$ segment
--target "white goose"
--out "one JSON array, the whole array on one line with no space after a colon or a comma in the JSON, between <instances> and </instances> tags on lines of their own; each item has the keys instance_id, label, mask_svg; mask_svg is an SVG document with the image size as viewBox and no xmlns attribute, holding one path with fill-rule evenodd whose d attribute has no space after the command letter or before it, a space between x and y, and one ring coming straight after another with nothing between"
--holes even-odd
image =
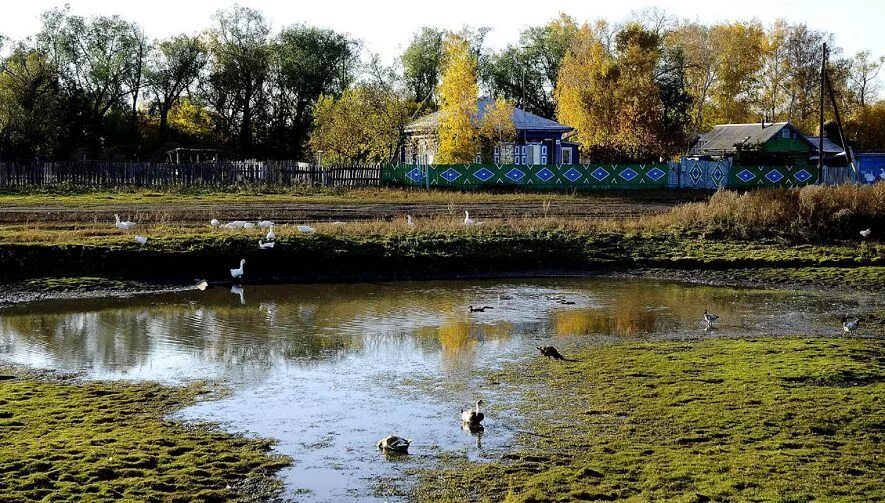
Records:
<instances>
[{"instance_id":1,"label":"white goose","mask_svg":"<svg viewBox=\"0 0 885 503\"><path fill-rule=\"evenodd\" d=\"M239 268L235 269L230 269L230 273L232 278L237 279L241 279L244 274L244 265L246 261L245 259L241 259Z\"/></svg>"},{"instance_id":2,"label":"white goose","mask_svg":"<svg viewBox=\"0 0 885 503\"><path fill-rule=\"evenodd\" d=\"M871 234L871 228L867 228L869 229L862 230L860 231L860 235L865 239L869 237Z\"/></svg>"},{"instance_id":3,"label":"white goose","mask_svg":"<svg viewBox=\"0 0 885 503\"><path fill-rule=\"evenodd\" d=\"M272 223L266 235L266 240L269 241L274 241L276 237L274 230L273 224Z\"/></svg>"},{"instance_id":4,"label":"white goose","mask_svg":"<svg viewBox=\"0 0 885 503\"><path fill-rule=\"evenodd\" d=\"M118 229L123 230L127 230L131 229L137 225L135 222L129 221L121 221L120 217L116 214L114 214L115 220L115 225Z\"/></svg>"},{"instance_id":5,"label":"white goose","mask_svg":"<svg viewBox=\"0 0 885 503\"><path fill-rule=\"evenodd\" d=\"M307 234L315 232L315 229L307 225L298 225L297 228L301 233L305 233Z\"/></svg>"},{"instance_id":6,"label":"white goose","mask_svg":"<svg viewBox=\"0 0 885 503\"><path fill-rule=\"evenodd\" d=\"M235 220L237 221L231 221L224 225L224 228L231 229L238 229L242 228L246 225L246 221Z\"/></svg>"},{"instance_id":7,"label":"white goose","mask_svg":"<svg viewBox=\"0 0 885 503\"><path fill-rule=\"evenodd\" d=\"M252 222L245 222L243 226L244 229L251 229L256 227L256 224Z\"/></svg>"},{"instance_id":8,"label":"white goose","mask_svg":"<svg viewBox=\"0 0 885 503\"><path fill-rule=\"evenodd\" d=\"M222 224L221 223L218 219L214 218L210 220L210 225L213 227L218 227Z\"/></svg>"},{"instance_id":9,"label":"white goose","mask_svg":"<svg viewBox=\"0 0 885 503\"><path fill-rule=\"evenodd\" d=\"M411 215L406 215L407 219L407 225L414 228L415 224Z\"/></svg>"},{"instance_id":10,"label":"white goose","mask_svg":"<svg viewBox=\"0 0 885 503\"><path fill-rule=\"evenodd\" d=\"M267 220L261 220L256 224L261 228L269 228L273 226L275 224L271 221Z\"/></svg>"},{"instance_id":11,"label":"white goose","mask_svg":"<svg viewBox=\"0 0 885 503\"><path fill-rule=\"evenodd\" d=\"M144 236L138 235L136 236L135 237L135 242L141 245L145 245L148 240L148 238Z\"/></svg>"},{"instance_id":12,"label":"white goose","mask_svg":"<svg viewBox=\"0 0 885 503\"><path fill-rule=\"evenodd\" d=\"M461 410L461 417L462 423L466 423L470 425L478 425L482 422L484 418L484 414L480 410L480 406L484 404L482 399L476 401L475 405L475 409Z\"/></svg>"},{"instance_id":13,"label":"white goose","mask_svg":"<svg viewBox=\"0 0 885 503\"><path fill-rule=\"evenodd\" d=\"M275 244L275 242L264 242L260 240L259 239L258 245L260 249L270 249L274 248Z\"/></svg>"},{"instance_id":14,"label":"white goose","mask_svg":"<svg viewBox=\"0 0 885 503\"><path fill-rule=\"evenodd\" d=\"M843 329L847 334L859 328L859 324L860 320L859 318L854 319L853 321L849 321L847 317L842 317L842 325Z\"/></svg>"},{"instance_id":15,"label":"white goose","mask_svg":"<svg viewBox=\"0 0 885 503\"><path fill-rule=\"evenodd\" d=\"M713 323L720 317L716 315L707 313L709 312L705 309L704 314L704 320L707 324L708 328L712 328L713 327Z\"/></svg>"},{"instance_id":16,"label":"white goose","mask_svg":"<svg viewBox=\"0 0 885 503\"><path fill-rule=\"evenodd\" d=\"M465 211L464 225L470 226L475 224L474 220L470 218L469 213L468 211Z\"/></svg>"}]
</instances>

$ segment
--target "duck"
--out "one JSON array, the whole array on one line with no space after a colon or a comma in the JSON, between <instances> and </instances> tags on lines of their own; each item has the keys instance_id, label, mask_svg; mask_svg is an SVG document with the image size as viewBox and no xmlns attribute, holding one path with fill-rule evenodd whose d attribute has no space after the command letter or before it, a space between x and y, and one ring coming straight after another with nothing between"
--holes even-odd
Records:
<instances>
[{"instance_id":1,"label":"duck","mask_svg":"<svg viewBox=\"0 0 885 503\"><path fill-rule=\"evenodd\" d=\"M274 248L275 244L276 243L272 241L268 242L264 242L260 240L259 239L258 244L258 245L260 249L270 249Z\"/></svg>"},{"instance_id":2,"label":"duck","mask_svg":"<svg viewBox=\"0 0 885 503\"><path fill-rule=\"evenodd\" d=\"M393 452L407 455L409 446L413 440L403 438L395 435L390 435L378 441L376 445L381 450L387 452Z\"/></svg>"},{"instance_id":3,"label":"duck","mask_svg":"<svg viewBox=\"0 0 885 503\"><path fill-rule=\"evenodd\" d=\"M407 222L407 226L412 227L416 226L415 225L412 216L407 214L406 216Z\"/></svg>"},{"instance_id":4,"label":"duck","mask_svg":"<svg viewBox=\"0 0 885 503\"><path fill-rule=\"evenodd\" d=\"M144 236L138 235L136 235L134 241L135 239L135 242L141 245L144 245L148 240L148 238Z\"/></svg>"},{"instance_id":5,"label":"duck","mask_svg":"<svg viewBox=\"0 0 885 503\"><path fill-rule=\"evenodd\" d=\"M224 228L231 229L237 229L244 228L247 222L243 221L237 220L235 221L231 221L224 225Z\"/></svg>"},{"instance_id":6,"label":"duck","mask_svg":"<svg viewBox=\"0 0 885 503\"><path fill-rule=\"evenodd\" d=\"M298 225L297 228L301 233L305 233L307 234L315 232L315 229L307 225Z\"/></svg>"},{"instance_id":7,"label":"duck","mask_svg":"<svg viewBox=\"0 0 885 503\"><path fill-rule=\"evenodd\" d=\"M465 423L469 425L479 425L484 419L484 414L480 410L480 406L484 404L484 401L480 399L475 402L475 409L461 410L461 417L462 423Z\"/></svg>"},{"instance_id":8,"label":"duck","mask_svg":"<svg viewBox=\"0 0 885 503\"><path fill-rule=\"evenodd\" d=\"M470 313L479 312L485 312L485 310L490 309L494 309L494 307L490 306L475 307L471 305L469 307L468 305L469 311Z\"/></svg>"},{"instance_id":9,"label":"duck","mask_svg":"<svg viewBox=\"0 0 885 503\"><path fill-rule=\"evenodd\" d=\"M213 227L218 227L222 224L221 223L218 219L214 218L210 220L210 225Z\"/></svg>"},{"instance_id":10,"label":"duck","mask_svg":"<svg viewBox=\"0 0 885 503\"><path fill-rule=\"evenodd\" d=\"M266 235L266 240L269 241L274 241L276 237L276 236L273 229L273 225L272 223Z\"/></svg>"},{"instance_id":11,"label":"duck","mask_svg":"<svg viewBox=\"0 0 885 503\"><path fill-rule=\"evenodd\" d=\"M551 346L535 346L543 356L557 360L566 360L558 351L555 347Z\"/></svg>"},{"instance_id":12,"label":"duck","mask_svg":"<svg viewBox=\"0 0 885 503\"><path fill-rule=\"evenodd\" d=\"M114 214L115 220L115 225L118 229L123 230L127 230L131 229L137 225L135 222L129 221L121 221L120 217L116 214Z\"/></svg>"},{"instance_id":13,"label":"duck","mask_svg":"<svg viewBox=\"0 0 885 503\"><path fill-rule=\"evenodd\" d=\"M271 228L274 224L274 222L267 220L260 220L257 222L257 226L261 228Z\"/></svg>"},{"instance_id":14,"label":"duck","mask_svg":"<svg viewBox=\"0 0 885 503\"><path fill-rule=\"evenodd\" d=\"M705 309L704 314L704 320L709 328L713 328L713 323L720 317L716 315L708 313L707 309Z\"/></svg>"},{"instance_id":15,"label":"duck","mask_svg":"<svg viewBox=\"0 0 885 503\"><path fill-rule=\"evenodd\" d=\"M470 226L475 224L474 220L470 218L469 213L468 211L465 211L464 225Z\"/></svg>"},{"instance_id":16,"label":"duck","mask_svg":"<svg viewBox=\"0 0 885 503\"><path fill-rule=\"evenodd\" d=\"M842 325L844 332L849 333L859 328L860 317L853 320L849 321L848 317L842 317Z\"/></svg>"},{"instance_id":17,"label":"duck","mask_svg":"<svg viewBox=\"0 0 885 503\"><path fill-rule=\"evenodd\" d=\"M244 274L244 265L246 261L245 259L241 259L239 268L235 269L230 269L230 273L232 278L237 279L241 279Z\"/></svg>"},{"instance_id":18,"label":"duck","mask_svg":"<svg viewBox=\"0 0 885 503\"><path fill-rule=\"evenodd\" d=\"M871 234L871 228L866 228L868 229L862 230L860 231L860 235L865 239L869 237Z\"/></svg>"}]
</instances>

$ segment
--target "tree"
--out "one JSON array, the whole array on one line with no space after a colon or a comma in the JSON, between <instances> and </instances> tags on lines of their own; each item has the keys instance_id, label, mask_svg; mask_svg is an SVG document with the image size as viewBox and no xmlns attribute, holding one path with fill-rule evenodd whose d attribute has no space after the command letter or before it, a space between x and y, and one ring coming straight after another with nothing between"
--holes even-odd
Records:
<instances>
[{"instance_id":1,"label":"tree","mask_svg":"<svg viewBox=\"0 0 885 503\"><path fill-rule=\"evenodd\" d=\"M861 107L865 107L870 102L877 97L882 88L881 82L877 80L878 75L885 63L885 56L881 56L877 58L873 57L871 51L867 50L857 53L849 62L849 69L848 82L853 100Z\"/></svg>"},{"instance_id":2,"label":"tree","mask_svg":"<svg viewBox=\"0 0 885 503\"><path fill-rule=\"evenodd\" d=\"M159 136L161 141L165 140L168 128L168 116L170 111L179 101L183 93L188 90L200 74L207 62L206 50L198 38L182 35L157 42L150 49L146 71L146 83L150 93L154 99L154 105L159 116Z\"/></svg>"},{"instance_id":3,"label":"tree","mask_svg":"<svg viewBox=\"0 0 885 503\"><path fill-rule=\"evenodd\" d=\"M742 123L755 122L759 119L758 104L759 75L761 70L766 38L762 26L757 22L736 22L712 27L711 37L719 41L717 48L720 52L715 70L717 75L715 84L710 91L710 102L707 117L709 125L727 123Z\"/></svg>"},{"instance_id":4,"label":"tree","mask_svg":"<svg viewBox=\"0 0 885 503\"><path fill-rule=\"evenodd\" d=\"M440 99L439 126L439 146L436 161L441 164L469 163L473 161L478 151L478 143L476 122L478 109L477 105L478 93L476 57L467 40L458 35L448 35L443 44L443 70L438 92Z\"/></svg>"},{"instance_id":5,"label":"tree","mask_svg":"<svg viewBox=\"0 0 885 503\"><path fill-rule=\"evenodd\" d=\"M845 129L848 140L856 149L881 151L885 150L885 101L879 101L861 108L846 120Z\"/></svg>"},{"instance_id":6,"label":"tree","mask_svg":"<svg viewBox=\"0 0 885 503\"><path fill-rule=\"evenodd\" d=\"M21 157L42 154L51 156L56 145L59 128L58 114L59 108L58 94L59 88L55 70L42 53L26 46L20 45L13 49L12 53L0 66L0 161L8 155Z\"/></svg>"},{"instance_id":7,"label":"tree","mask_svg":"<svg viewBox=\"0 0 885 503\"><path fill-rule=\"evenodd\" d=\"M204 93L214 112L226 137L235 138L240 154L246 156L254 154L253 148L255 137L254 125L255 115L261 113L264 105L264 86L268 77L270 56L268 42L270 29L261 12L237 5L226 11L218 11L213 18L214 26L208 33L208 44L211 61L210 75Z\"/></svg>"},{"instance_id":8,"label":"tree","mask_svg":"<svg viewBox=\"0 0 885 503\"><path fill-rule=\"evenodd\" d=\"M479 136L483 144L483 149L486 157L490 157L488 154L503 143L512 141L516 138L517 132L513 120L514 107L512 103L503 98L497 98L496 100L488 103L479 128Z\"/></svg>"},{"instance_id":9,"label":"tree","mask_svg":"<svg viewBox=\"0 0 885 503\"><path fill-rule=\"evenodd\" d=\"M442 58L443 39L444 33L440 30L434 28L424 27L418 33L414 34L411 42L400 58L403 68L403 74L407 87L415 101L423 104L423 108L431 110L436 109L434 97L438 85Z\"/></svg>"}]
</instances>

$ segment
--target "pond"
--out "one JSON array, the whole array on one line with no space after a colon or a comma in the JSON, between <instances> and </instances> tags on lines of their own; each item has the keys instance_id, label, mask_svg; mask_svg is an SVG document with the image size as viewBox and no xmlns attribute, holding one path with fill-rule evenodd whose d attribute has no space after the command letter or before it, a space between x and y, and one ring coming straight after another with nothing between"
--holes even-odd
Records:
<instances>
[{"instance_id":1,"label":"pond","mask_svg":"<svg viewBox=\"0 0 885 503\"><path fill-rule=\"evenodd\" d=\"M377 479L399 477L405 470L433 462L443 452L478 460L497 458L512 445L521 422L507 411L508 397L500 396L478 373L539 356L535 346L553 344L565 353L580 346L638 340L795 335L837 336L840 331L839 315L860 310L863 299L810 293L720 288L653 280L588 277L501 280L223 287L123 298L58 300L19 305L0 311L0 359L39 367L81 372L96 379L148 379L177 384L195 379L220 379L234 391L225 399L201 403L178 414L185 419L216 421L228 429L280 439L278 450L293 457L295 465L283 472L288 496L310 501L391 500L375 492ZM479 436L460 430L459 411L481 397L489 406L485 431ZM390 433L413 439L410 457L387 459L376 450L375 442ZM702 316L705 308L721 317L714 330L705 330ZM469 313L468 305L494 307L481 313Z\"/></svg>"}]
</instances>

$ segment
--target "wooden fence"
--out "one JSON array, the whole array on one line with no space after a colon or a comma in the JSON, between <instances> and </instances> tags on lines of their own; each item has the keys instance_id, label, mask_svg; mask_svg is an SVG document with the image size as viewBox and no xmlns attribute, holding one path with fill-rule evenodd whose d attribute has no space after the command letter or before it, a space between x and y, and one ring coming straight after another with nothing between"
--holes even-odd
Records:
<instances>
[{"instance_id":1,"label":"wooden fence","mask_svg":"<svg viewBox=\"0 0 885 503\"><path fill-rule=\"evenodd\" d=\"M140 162L86 161L44 162L35 161L31 162L0 162L0 188L61 185L111 187L127 186L148 187L189 186L221 187L240 185L257 185L358 186L379 186L381 179L381 168L377 165L346 165L324 166L292 161L245 161L192 164L176 164Z\"/></svg>"}]
</instances>

